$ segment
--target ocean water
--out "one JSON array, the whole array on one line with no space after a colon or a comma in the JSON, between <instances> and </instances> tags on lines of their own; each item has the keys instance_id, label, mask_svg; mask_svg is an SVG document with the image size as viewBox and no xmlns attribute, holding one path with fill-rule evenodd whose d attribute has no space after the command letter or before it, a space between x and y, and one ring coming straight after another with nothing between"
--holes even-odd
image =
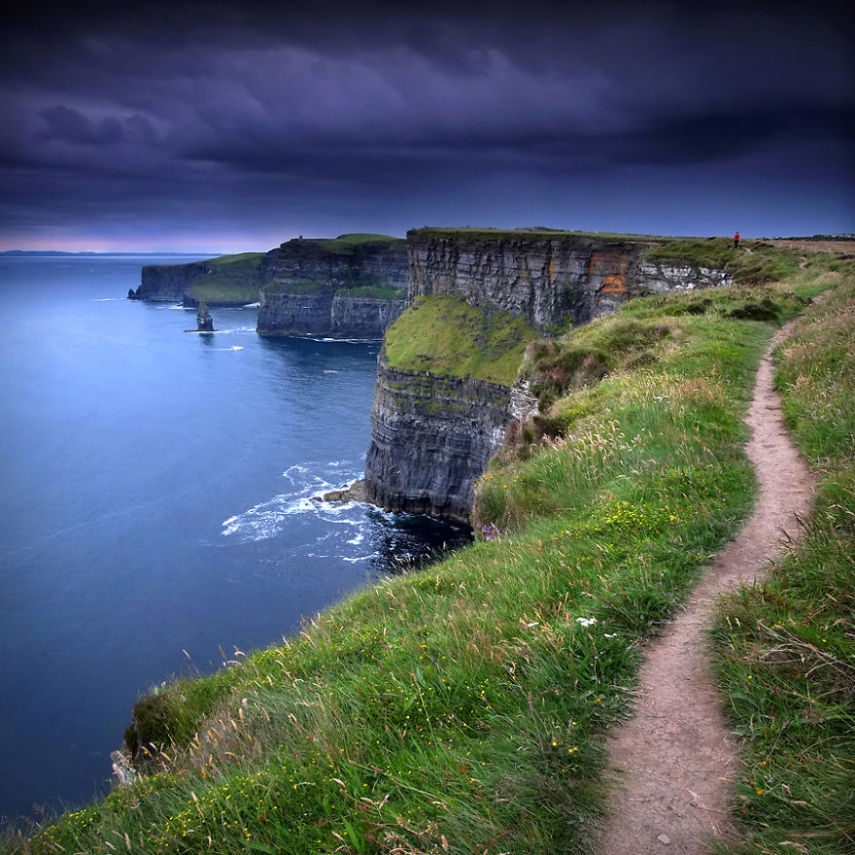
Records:
<instances>
[{"instance_id":1,"label":"ocean water","mask_svg":"<svg viewBox=\"0 0 855 855\"><path fill-rule=\"evenodd\" d=\"M397 571L408 561L466 541L468 532L423 518L388 515L361 505L318 505L310 496L360 476L369 439L369 416L379 343L258 337L253 308L212 310L216 332L210 336L183 332L195 324L195 313L165 304L141 304L123 299L129 288L138 286L141 265L189 260L148 257L0 257L0 697L0 816L31 814L36 806L76 805L102 791L110 774L110 751L118 747L138 693L177 674L211 671L226 657L273 643L299 626L300 621L382 574Z\"/></svg>"}]
</instances>

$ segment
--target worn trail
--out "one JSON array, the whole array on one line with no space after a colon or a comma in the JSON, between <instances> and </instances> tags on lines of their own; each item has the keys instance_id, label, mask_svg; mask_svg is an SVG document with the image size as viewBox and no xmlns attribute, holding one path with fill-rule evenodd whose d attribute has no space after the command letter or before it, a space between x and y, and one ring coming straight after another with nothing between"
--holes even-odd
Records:
<instances>
[{"instance_id":1,"label":"worn trail","mask_svg":"<svg viewBox=\"0 0 855 855\"><path fill-rule=\"evenodd\" d=\"M683 611L649 647L640 674L640 689L635 716L619 729L608 748L616 787L600 848L600 855L642 855L666 853L673 855L699 855L710 852L710 841L727 836L734 780L740 768L736 743L725 726L720 699L710 672L711 653L706 635L717 595L741 582L751 582L782 547L785 540L798 535L798 518L807 514L814 479L791 442L782 421L778 394L773 390L771 349L789 333L786 327L777 334L760 365L747 421L753 434L746 451L756 471L759 493L755 511L744 528L708 569Z\"/></svg>"}]
</instances>

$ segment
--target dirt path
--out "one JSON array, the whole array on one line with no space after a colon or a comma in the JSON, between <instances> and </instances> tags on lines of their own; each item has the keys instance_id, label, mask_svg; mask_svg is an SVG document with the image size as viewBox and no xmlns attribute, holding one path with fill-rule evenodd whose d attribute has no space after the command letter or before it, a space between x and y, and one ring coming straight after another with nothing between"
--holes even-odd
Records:
<instances>
[{"instance_id":1,"label":"dirt path","mask_svg":"<svg viewBox=\"0 0 855 855\"><path fill-rule=\"evenodd\" d=\"M608 749L616 787L610 815L600 846L600 855L647 855L651 853L698 855L709 852L708 841L727 835L733 782L739 771L738 747L725 726L720 699L709 671L710 653L705 635L717 595L743 581L751 581L782 546L784 530L791 536L798 534L797 516L806 516L814 479L790 441L782 422L778 395L773 391L771 347L761 361L747 421L753 433L746 451L755 468L760 489L756 509L743 530L708 569L684 610L649 647L640 675L641 684L635 716L618 730ZM775 336L773 347L789 333L786 327Z\"/></svg>"}]
</instances>

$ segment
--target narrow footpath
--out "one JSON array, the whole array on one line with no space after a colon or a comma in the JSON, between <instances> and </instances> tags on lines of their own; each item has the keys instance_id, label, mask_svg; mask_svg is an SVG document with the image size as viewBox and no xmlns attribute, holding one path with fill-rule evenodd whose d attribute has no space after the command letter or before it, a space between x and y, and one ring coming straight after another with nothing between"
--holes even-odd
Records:
<instances>
[{"instance_id":1,"label":"narrow footpath","mask_svg":"<svg viewBox=\"0 0 855 855\"><path fill-rule=\"evenodd\" d=\"M608 746L614 791L609 817L599 848L600 855L704 855L710 851L710 841L728 836L734 783L740 768L737 746L724 721L721 701L710 672L711 652L706 634L718 594L763 574L769 561L783 548L784 542L799 535L798 518L806 516L815 479L789 439L782 421L779 398L773 387L772 349L789 333L788 326L778 332L760 364L747 421L753 436L746 448L760 486L756 507L746 526L707 570L683 611L648 648L640 674L640 688L634 717L619 729Z\"/></svg>"}]
</instances>

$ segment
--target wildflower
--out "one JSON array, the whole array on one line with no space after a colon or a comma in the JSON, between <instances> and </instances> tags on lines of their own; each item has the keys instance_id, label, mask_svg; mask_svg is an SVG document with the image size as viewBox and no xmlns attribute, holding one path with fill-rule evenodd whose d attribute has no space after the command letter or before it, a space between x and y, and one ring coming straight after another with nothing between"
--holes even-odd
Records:
<instances>
[{"instance_id":1,"label":"wildflower","mask_svg":"<svg viewBox=\"0 0 855 855\"><path fill-rule=\"evenodd\" d=\"M577 623L584 627L588 627L597 624L597 620L595 617L589 618L579 617L575 619Z\"/></svg>"}]
</instances>

